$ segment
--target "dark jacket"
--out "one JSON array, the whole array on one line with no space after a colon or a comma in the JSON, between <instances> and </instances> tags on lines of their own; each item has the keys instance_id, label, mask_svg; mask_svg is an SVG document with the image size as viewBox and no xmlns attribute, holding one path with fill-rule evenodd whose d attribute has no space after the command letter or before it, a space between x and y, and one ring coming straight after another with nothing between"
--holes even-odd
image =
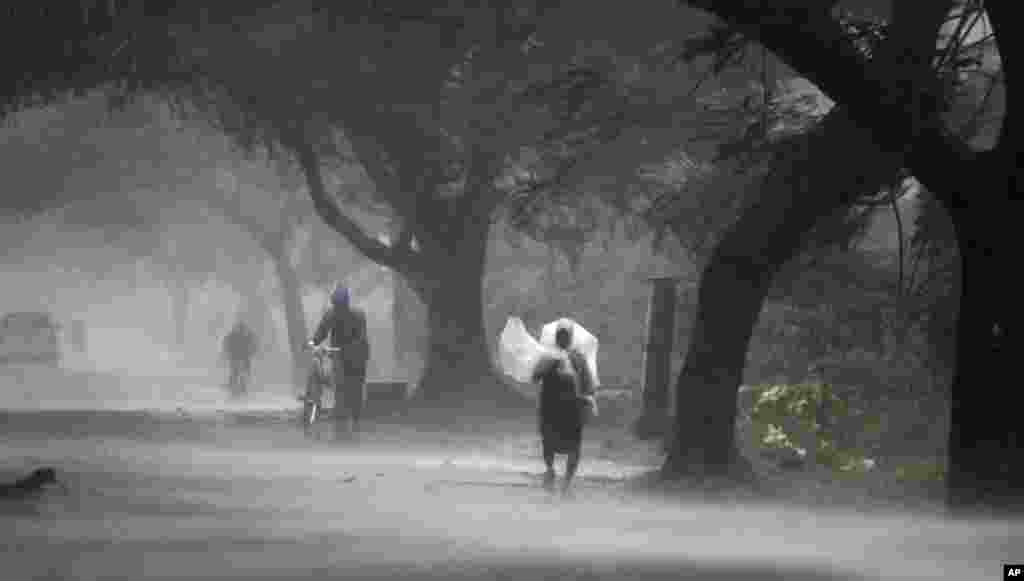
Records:
<instances>
[{"instance_id":1,"label":"dark jacket","mask_svg":"<svg viewBox=\"0 0 1024 581\"><path fill-rule=\"evenodd\" d=\"M545 358L538 363L533 375L533 381L542 383L542 394L541 399L574 399L584 396L589 396L595 394L594 383L584 356L574 349L570 349L565 354L568 364L566 366L561 358Z\"/></svg>"},{"instance_id":2,"label":"dark jacket","mask_svg":"<svg viewBox=\"0 0 1024 581\"><path fill-rule=\"evenodd\" d=\"M577 450L581 443L583 425L585 421L584 409L585 401L583 397L594 395L594 384L583 355L574 350L570 350L562 356L544 359L538 363L532 379L541 383L538 411L539 426L542 438L556 452L565 453Z\"/></svg>"},{"instance_id":3,"label":"dark jacket","mask_svg":"<svg viewBox=\"0 0 1024 581\"><path fill-rule=\"evenodd\" d=\"M258 347L258 342L254 333L247 326L239 326L234 328L224 339L223 348L225 355L232 360L242 360L251 358L256 352Z\"/></svg>"},{"instance_id":4,"label":"dark jacket","mask_svg":"<svg viewBox=\"0 0 1024 581\"><path fill-rule=\"evenodd\" d=\"M369 346L366 317L363 312L349 308L344 310L333 306L322 317L313 336L314 343L319 344L330 336L330 346L341 348L340 357L347 365L365 367L369 357Z\"/></svg>"}]
</instances>

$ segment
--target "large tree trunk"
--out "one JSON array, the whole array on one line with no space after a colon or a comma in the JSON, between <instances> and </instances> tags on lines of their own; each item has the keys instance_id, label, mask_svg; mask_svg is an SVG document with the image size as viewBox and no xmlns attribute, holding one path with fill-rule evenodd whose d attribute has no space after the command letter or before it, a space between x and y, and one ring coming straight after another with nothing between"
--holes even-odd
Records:
<instances>
[{"instance_id":1,"label":"large tree trunk","mask_svg":"<svg viewBox=\"0 0 1024 581\"><path fill-rule=\"evenodd\" d=\"M285 316L291 365L291 377L294 385L297 389L304 385L305 379L304 346L309 336L302 302L301 285L295 269L285 256L277 256L271 255L279 285Z\"/></svg>"},{"instance_id":2,"label":"large tree trunk","mask_svg":"<svg viewBox=\"0 0 1024 581\"><path fill-rule=\"evenodd\" d=\"M911 143L907 164L918 179L944 202L956 227L962 263L961 307L957 327L956 369L952 387L951 430L949 440L948 505L955 512L966 513L976 508L1021 509L1024 474L1021 451L1023 426L1013 407L1005 404L999 381L1009 381L1017 372L1008 347L1011 336L1020 325L1011 273L1015 257L1011 253L1017 247L1014 200L1020 200L1018 157L1021 116L1011 107L1003 121L998 147L984 161L948 138L943 123L915 123L915 106L891 88L914 83L913 77L865 65L839 37L842 33L825 10L777 18L766 11L774 4L715 0L689 0L689 4L710 10L764 43L836 100L852 109L863 126L872 130L880 147L898 150ZM917 45L919 67L930 68L935 48L934 32L948 12L949 3L913 4L909 1L894 4L911 15L894 14L893 23L907 27L889 31L888 38L909 39L905 46ZM1007 95L1013 91L1013 55L1021 54L1019 36L1010 32L1013 2L989 2L985 4L999 47Z\"/></svg>"},{"instance_id":3,"label":"large tree trunk","mask_svg":"<svg viewBox=\"0 0 1024 581\"><path fill-rule=\"evenodd\" d=\"M698 310L687 355L676 385L675 410L676 419L663 472L666 477L694 474L724 475L744 465L736 447L734 434L738 394L752 332L774 277L784 263L798 254L804 239L818 220L849 204L854 196L877 188L896 166L873 149L870 139L840 110L836 109L808 135L791 140L796 147L782 155L778 168L761 186L762 193L718 243L704 271L698 291ZM852 165L842 160L855 153L859 162Z\"/></svg>"},{"instance_id":4,"label":"large tree trunk","mask_svg":"<svg viewBox=\"0 0 1024 581\"><path fill-rule=\"evenodd\" d=\"M428 331L425 371L415 398L421 403L454 409L466 404L477 403L505 406L525 405L526 399L502 382L494 372L485 333L482 284L486 261L489 221L479 220L466 224L461 230L461 239L446 252L439 249L428 253L421 259L429 264L425 271L432 274L428 285L412 283L414 288L428 288L421 296L426 306Z\"/></svg>"},{"instance_id":5,"label":"large tree trunk","mask_svg":"<svg viewBox=\"0 0 1024 581\"><path fill-rule=\"evenodd\" d=\"M427 334L425 308L404 277L392 270L392 282L394 295L392 313L393 319L395 360L400 369L400 375L412 385L417 385L421 379L425 357Z\"/></svg>"},{"instance_id":6,"label":"large tree trunk","mask_svg":"<svg viewBox=\"0 0 1024 581\"><path fill-rule=\"evenodd\" d=\"M986 194L982 207L960 208L951 213L956 230L962 264L960 310L957 326L956 368L951 389L951 423L947 480L947 503L954 513L968 516L975 511L994 512L998 515L1024 512L1024 456L1020 453L1024 440L1024 426L1019 408L1005 403L1017 373L1016 354L1009 347L1012 330L1019 327L1018 288L1007 274L1015 260L1014 225L1009 221L1017 216L1007 202L1015 192L1011 180L1015 165L998 168L978 185L978 195Z\"/></svg>"},{"instance_id":7,"label":"large tree trunk","mask_svg":"<svg viewBox=\"0 0 1024 581\"><path fill-rule=\"evenodd\" d=\"M1018 262L1021 179L1018 158L1023 135L1020 111L1010 105L1003 120L996 149L971 173L960 167L949 167L949 179L925 183L944 202L955 227L961 262L961 289L959 318L957 324L956 368L951 388L951 406L947 482L947 504L954 514L970 516L973 511L995 512L999 517L1024 513L1024 426L1019 409L1007 403L1018 373L1017 354L1010 346L1021 325L1019 287L1012 275ZM1011 95L1017 80L1011 58L1021 54L1021 37L1011 32L1012 2L990 2L985 5L997 36L1007 91ZM1017 102L1007 96L1006 103ZM959 181L959 191L952 190Z\"/></svg>"},{"instance_id":8,"label":"large tree trunk","mask_svg":"<svg viewBox=\"0 0 1024 581\"><path fill-rule=\"evenodd\" d=\"M394 244L386 244L365 233L359 225L343 213L325 189L318 155L302 129L289 131L289 138L306 177L316 211L326 223L351 242L366 258L397 271L408 281L426 306L429 333L426 368L414 397L415 404L446 409L449 413L471 402L484 403L492 410L526 404L526 398L500 380L494 373L485 335L482 288L492 213L503 197L493 185L499 164L490 152L473 149L461 193L455 200L438 194L447 183L439 153L425 164L422 153L446 141L438 135L402 131L387 155L394 163L383 163L378 135L382 128L366 121L376 114L367 116L355 115L346 125L364 168L406 224Z\"/></svg>"},{"instance_id":9,"label":"large tree trunk","mask_svg":"<svg viewBox=\"0 0 1024 581\"><path fill-rule=\"evenodd\" d=\"M750 231L760 228L756 221L773 222L792 231L798 228L795 211L784 218L751 210L719 244L703 274L698 293L699 307L684 365L676 384L675 423L663 472L667 478L689 474L724 474L739 460L734 438L738 390L741 383L750 337L775 271L799 246L792 236L768 238L771 244L752 248ZM803 222L813 223L814 215L802 213Z\"/></svg>"}]
</instances>

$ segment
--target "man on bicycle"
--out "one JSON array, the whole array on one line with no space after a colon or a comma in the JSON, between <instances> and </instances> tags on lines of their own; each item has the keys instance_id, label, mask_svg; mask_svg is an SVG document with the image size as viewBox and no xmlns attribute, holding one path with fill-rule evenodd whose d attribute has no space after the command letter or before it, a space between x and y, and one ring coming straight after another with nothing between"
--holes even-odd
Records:
<instances>
[{"instance_id":1,"label":"man on bicycle","mask_svg":"<svg viewBox=\"0 0 1024 581\"><path fill-rule=\"evenodd\" d=\"M251 361L258 348L258 342L255 334L243 321L238 320L223 340L223 353L229 364L230 370L228 385L235 393L242 394L246 389L245 381L251 376Z\"/></svg>"},{"instance_id":2,"label":"man on bicycle","mask_svg":"<svg viewBox=\"0 0 1024 581\"><path fill-rule=\"evenodd\" d=\"M369 348L366 318L363 312L352 307L348 289L341 285L337 285L331 297L331 308L323 315L309 344L315 347L329 337L331 347L340 348L340 352L332 354L335 386L335 406L333 414L336 422L340 423L342 415L340 402L343 401L348 414L350 428L353 433L358 432L359 424L366 398L365 385Z\"/></svg>"}]
</instances>

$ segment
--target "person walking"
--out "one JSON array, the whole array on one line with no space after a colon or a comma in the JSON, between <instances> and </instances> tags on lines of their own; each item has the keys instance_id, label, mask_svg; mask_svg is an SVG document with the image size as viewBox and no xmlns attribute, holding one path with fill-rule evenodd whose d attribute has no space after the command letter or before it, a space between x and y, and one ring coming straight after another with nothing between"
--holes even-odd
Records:
<instances>
[{"instance_id":1,"label":"person walking","mask_svg":"<svg viewBox=\"0 0 1024 581\"><path fill-rule=\"evenodd\" d=\"M332 355L335 387L335 405L333 414L339 428L341 419L347 415L349 422L349 431L353 434L358 433L366 398L366 376L369 357L369 346L366 317L362 311L353 307L351 303L349 290L342 285L337 285L331 296L331 306L321 319L309 344L312 348L329 339L331 346L341 349L338 353ZM348 414L341 414L343 408ZM344 401L344 409L340 403Z\"/></svg>"},{"instance_id":2,"label":"person walking","mask_svg":"<svg viewBox=\"0 0 1024 581\"><path fill-rule=\"evenodd\" d=\"M543 458L546 468L543 485L550 490L554 488L555 478L554 459L556 454L567 454L565 478L561 491L568 492L580 462L583 428L588 416L596 411L595 382L583 354L571 347L573 328L568 324L559 326L555 334L556 352L541 358L536 365L532 379L541 384L538 412L538 419Z\"/></svg>"}]
</instances>

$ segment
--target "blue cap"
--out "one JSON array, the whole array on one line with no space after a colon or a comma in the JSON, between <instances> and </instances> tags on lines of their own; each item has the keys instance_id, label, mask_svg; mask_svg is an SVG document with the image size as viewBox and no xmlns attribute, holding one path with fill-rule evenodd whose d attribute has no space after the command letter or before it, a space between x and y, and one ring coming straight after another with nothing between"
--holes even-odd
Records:
<instances>
[{"instance_id":1,"label":"blue cap","mask_svg":"<svg viewBox=\"0 0 1024 581\"><path fill-rule=\"evenodd\" d=\"M342 286L337 286L331 295L331 300L334 305L343 306L347 306L349 303L349 293L348 289Z\"/></svg>"}]
</instances>

